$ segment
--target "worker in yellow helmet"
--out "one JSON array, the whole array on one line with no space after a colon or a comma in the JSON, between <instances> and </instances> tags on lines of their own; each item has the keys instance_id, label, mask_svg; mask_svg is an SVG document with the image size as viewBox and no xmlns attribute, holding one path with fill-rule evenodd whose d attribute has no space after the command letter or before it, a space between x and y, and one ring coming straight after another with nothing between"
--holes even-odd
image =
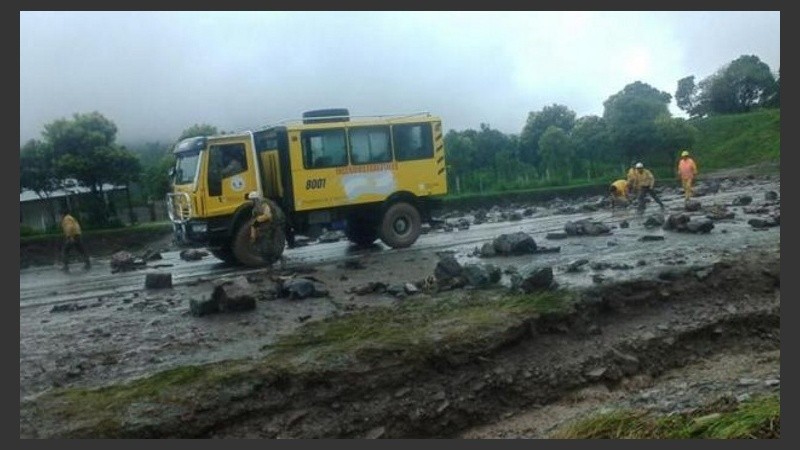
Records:
<instances>
[{"instance_id":1,"label":"worker in yellow helmet","mask_svg":"<svg viewBox=\"0 0 800 450\"><path fill-rule=\"evenodd\" d=\"M645 202L648 195L654 199L660 206L662 211L666 208L653 189L655 180L652 172L645 168L642 162L636 162L633 179L628 181L631 185L631 190L636 194L638 202L638 211L643 213L646 206Z\"/></svg>"},{"instance_id":2,"label":"worker in yellow helmet","mask_svg":"<svg viewBox=\"0 0 800 450\"><path fill-rule=\"evenodd\" d=\"M677 173L681 181L684 192L685 200L688 200L692 195L692 187L694 179L698 172L696 163L690 156L688 151L684 150L681 154L678 164Z\"/></svg>"}]
</instances>

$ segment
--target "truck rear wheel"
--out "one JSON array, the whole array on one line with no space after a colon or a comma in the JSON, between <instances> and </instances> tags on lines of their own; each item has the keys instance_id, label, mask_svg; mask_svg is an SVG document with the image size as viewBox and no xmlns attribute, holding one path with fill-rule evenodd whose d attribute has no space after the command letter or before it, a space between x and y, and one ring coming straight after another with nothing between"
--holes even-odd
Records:
<instances>
[{"instance_id":1,"label":"truck rear wheel","mask_svg":"<svg viewBox=\"0 0 800 450\"><path fill-rule=\"evenodd\" d=\"M380 228L380 236L382 241L387 245L393 248L403 248L412 245L417 239L421 232L421 217L419 211L411 204L404 202L398 202L391 205L386 211L383 217Z\"/></svg>"}]
</instances>

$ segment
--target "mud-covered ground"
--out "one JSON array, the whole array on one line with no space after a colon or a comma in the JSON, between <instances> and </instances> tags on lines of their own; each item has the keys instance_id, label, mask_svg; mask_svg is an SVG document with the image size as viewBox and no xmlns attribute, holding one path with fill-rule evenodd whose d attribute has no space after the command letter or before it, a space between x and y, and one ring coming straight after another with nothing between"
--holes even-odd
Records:
<instances>
[{"instance_id":1,"label":"mud-covered ground","mask_svg":"<svg viewBox=\"0 0 800 450\"><path fill-rule=\"evenodd\" d=\"M185 365L245 358L260 358L275 339L309 322L379 306L399 305L409 297L384 291L365 294L355 292L373 282L401 286L430 278L442 254L453 254L462 263L491 263L507 269L499 285L474 292L494 295L509 288L511 268L552 267L555 281L564 288L582 291L591 288L607 289L606 297L628 296L629 284L642 280L657 283L637 285L643 296L664 301L592 317L593 328L574 331L572 323L499 354L495 363L480 362L440 373L419 369L425 379L386 381L373 396L342 393L339 401L323 396L329 413L320 410L311 388L301 408L288 406L269 420L262 416L196 431L196 436L321 437L545 437L555 426L605 406L629 405L676 410L690 408L704 396L729 395L739 399L765 391L779 390L779 280L780 226L754 227L747 221L779 215L780 203L766 193L781 191L777 175L723 179L717 191L697 198L703 209L690 213L699 219L723 206L735 216L715 221L710 234L690 234L645 227L645 218L659 210L651 203L645 216L637 217L632 210L611 212L595 198L517 206L514 210L527 213L520 221L494 220L459 231L458 218L474 222L475 211L452 212L445 219L456 226L453 231L431 230L412 248L394 252L380 245L360 251L343 242L313 244L287 252L284 262L270 270L236 270L213 261L211 257L187 263L170 251L143 270L112 274L107 260L97 260L91 272L63 274L51 267L23 269L20 275L20 400L29 401L55 388L101 386ZM190 300L207 298L218 283L243 276L257 297L256 310L196 317L189 313ZM559 247L559 252L485 258L476 255L475 249L499 235L519 231L529 233L540 247ZM288 277L311 277L328 295L299 299L280 298L277 285ZM564 231L564 223L590 217L611 227L610 234L548 239L547 234ZM708 289L695 298L681 288L685 276L702 287L712 271L722 280L737 280L736 289ZM173 289L143 289L146 272L173 272ZM595 360L601 349L612 355L614 350L639 361L634 369L619 370L613 356L605 363ZM683 201L676 189L661 192L670 213L683 211ZM532 382L553 379L548 390L532 389ZM377 411L384 409L411 414L402 420ZM438 293L413 293L415 298L436 300ZM752 197L749 205L734 205L743 194ZM569 265L583 258L588 261L575 270ZM517 389L534 393L513 399ZM661 236L663 240L641 241L642 236ZM438 419L424 425L428 412ZM735 362L736 371L723 369ZM412 414L414 403L422 413Z\"/></svg>"}]
</instances>

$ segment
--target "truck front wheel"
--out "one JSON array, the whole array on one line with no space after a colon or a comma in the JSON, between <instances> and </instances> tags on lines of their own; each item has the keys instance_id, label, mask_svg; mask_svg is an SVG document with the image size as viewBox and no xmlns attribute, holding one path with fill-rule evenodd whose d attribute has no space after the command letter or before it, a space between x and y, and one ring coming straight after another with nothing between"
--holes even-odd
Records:
<instances>
[{"instance_id":1,"label":"truck front wheel","mask_svg":"<svg viewBox=\"0 0 800 450\"><path fill-rule=\"evenodd\" d=\"M255 219L249 219L240 226L235 235L232 248L237 261L243 265L251 267L260 267L270 265L279 260L285 248L286 242L285 231L282 226L275 222L271 222L265 225L262 225L255 243L250 241L250 228Z\"/></svg>"},{"instance_id":2,"label":"truck front wheel","mask_svg":"<svg viewBox=\"0 0 800 450\"><path fill-rule=\"evenodd\" d=\"M285 216L279 206L270 200L264 200L269 206L272 213L272 220L265 224L260 225L258 235L255 242L251 242L250 236L251 226L255 221L254 217L244 221L235 232L232 244L232 251L238 262L243 265L253 267L260 267L270 265L279 260L282 255L286 245Z\"/></svg>"}]
</instances>

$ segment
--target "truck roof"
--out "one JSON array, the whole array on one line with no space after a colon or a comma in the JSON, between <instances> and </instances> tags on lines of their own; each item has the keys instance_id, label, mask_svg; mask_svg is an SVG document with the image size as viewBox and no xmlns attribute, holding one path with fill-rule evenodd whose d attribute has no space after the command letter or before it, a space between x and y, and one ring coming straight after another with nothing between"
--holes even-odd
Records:
<instances>
[{"instance_id":1,"label":"truck roof","mask_svg":"<svg viewBox=\"0 0 800 450\"><path fill-rule=\"evenodd\" d=\"M174 147L174 153L180 153L195 150L200 150L206 146L208 140L218 140L232 138L247 138L254 132L259 131L285 129L289 131L324 129L346 126L370 126L412 123L423 121L427 122L438 121L439 117L426 112L418 112L420 113L384 115L358 116L349 116L342 120L328 121L312 123L304 123L304 119L287 119L271 125L266 126L257 130L247 130L234 133L188 138L181 141Z\"/></svg>"}]
</instances>

